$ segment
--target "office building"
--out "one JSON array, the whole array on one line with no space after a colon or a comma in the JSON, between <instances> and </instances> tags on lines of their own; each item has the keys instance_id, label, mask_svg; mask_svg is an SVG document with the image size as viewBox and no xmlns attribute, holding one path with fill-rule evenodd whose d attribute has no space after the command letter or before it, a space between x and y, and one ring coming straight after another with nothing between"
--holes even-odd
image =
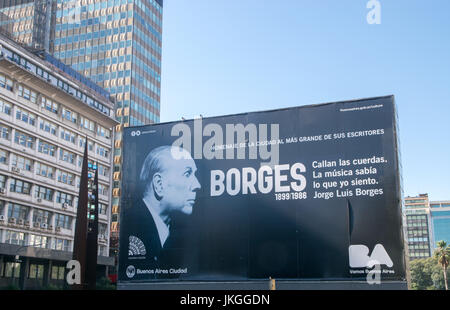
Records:
<instances>
[{"instance_id":1,"label":"office building","mask_svg":"<svg viewBox=\"0 0 450 310\"><path fill-rule=\"evenodd\" d=\"M106 275L109 267L114 267L114 259L109 256L109 238L112 177L112 157L114 129L118 123L114 118L114 103L108 98L83 83L75 76L69 75L72 71L55 60L51 63L21 47L5 37L0 36L0 213L0 287L14 284L26 289L44 287L49 284L63 286L66 262L72 258L77 203L84 147L87 137L89 161L97 164L99 173L99 222L98 273Z\"/></svg>"},{"instance_id":2,"label":"office building","mask_svg":"<svg viewBox=\"0 0 450 310\"><path fill-rule=\"evenodd\" d=\"M121 124L116 127L116 136L114 146L114 182L112 191L113 197L112 205L111 246L114 252L118 250L118 243L121 167L121 132L123 127L147 124L159 122L160 114L161 56L162 36L162 14L163 4L162 0L71 0L57 0L53 15L55 24L53 38L50 52L57 58L80 73L89 78L110 93L116 101L116 119Z\"/></svg>"},{"instance_id":3,"label":"office building","mask_svg":"<svg viewBox=\"0 0 450 310\"><path fill-rule=\"evenodd\" d=\"M404 207L405 207L406 223L406 237L408 244L408 255L410 260L421 258L426 258L431 256L432 252L431 245L430 247L431 238L430 234L431 220L428 195L426 194L421 194L416 197L406 197Z\"/></svg>"},{"instance_id":4,"label":"office building","mask_svg":"<svg viewBox=\"0 0 450 310\"><path fill-rule=\"evenodd\" d=\"M111 233L111 247L114 253L118 247L119 214L121 178L121 149L122 141L121 132L124 127L148 124L159 122L160 114L161 62L162 38L162 22L163 0L39 0L35 1L23 0L5 0L0 13L4 14L3 28L12 33L14 40L35 48L40 48L106 90L113 98L116 104L115 118L119 123L116 128L114 147L114 183L112 189L113 198L111 210L112 214ZM26 28L26 32L21 30Z\"/></svg>"},{"instance_id":5,"label":"office building","mask_svg":"<svg viewBox=\"0 0 450 310\"><path fill-rule=\"evenodd\" d=\"M430 201L431 220L432 224L431 226L432 244L432 249L435 249L437 246L437 242L442 240L449 244L450 244L450 201Z\"/></svg>"}]
</instances>

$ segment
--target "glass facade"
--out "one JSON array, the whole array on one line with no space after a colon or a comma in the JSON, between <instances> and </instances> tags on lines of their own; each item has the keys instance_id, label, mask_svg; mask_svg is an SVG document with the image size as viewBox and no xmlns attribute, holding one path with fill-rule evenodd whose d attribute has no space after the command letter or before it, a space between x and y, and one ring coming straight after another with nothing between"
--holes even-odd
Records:
<instances>
[{"instance_id":1,"label":"glass facade","mask_svg":"<svg viewBox=\"0 0 450 310\"><path fill-rule=\"evenodd\" d=\"M75 71L87 77L107 92L115 99L116 105L115 118L122 125L116 126L114 157L114 167L111 210L112 216L110 242L111 255L115 255L118 246L120 191L121 152L122 127L143 125L159 122L160 118L161 59L162 39L162 16L163 4L161 0L55 0L52 17L53 24L50 47L50 53Z\"/></svg>"},{"instance_id":2,"label":"glass facade","mask_svg":"<svg viewBox=\"0 0 450 310\"><path fill-rule=\"evenodd\" d=\"M434 250L438 242L442 240L449 244L450 244L450 204L449 200L444 202L430 202L431 209L432 227L432 233L433 237L432 246Z\"/></svg>"},{"instance_id":3,"label":"glass facade","mask_svg":"<svg viewBox=\"0 0 450 310\"><path fill-rule=\"evenodd\" d=\"M48 17L51 13L52 6L51 1L43 0L4 0L0 2L0 31L4 34L10 37L16 41L28 46L39 49L49 49L49 38L50 32L48 30L50 26L50 20Z\"/></svg>"},{"instance_id":4,"label":"glass facade","mask_svg":"<svg viewBox=\"0 0 450 310\"><path fill-rule=\"evenodd\" d=\"M428 216L425 212L424 214L407 215L407 229L408 237L407 235L409 253L410 259L423 258L430 257L431 253L430 248L430 241L428 221Z\"/></svg>"},{"instance_id":5,"label":"glass facade","mask_svg":"<svg viewBox=\"0 0 450 310\"><path fill-rule=\"evenodd\" d=\"M162 26L163 0L6 0L0 2L0 30L4 33L8 33L14 40L44 51L45 59L106 97L110 97L116 103L115 118L120 124L115 129L113 180L111 212L112 214L110 246L114 251L118 238L119 222L121 154L121 132L124 127L156 123L160 121L161 59L162 43ZM52 107L49 98L43 103L50 111ZM94 100L86 103L97 107ZM59 61L68 67L60 68ZM69 92L63 85L57 85ZM47 78L52 74L45 72ZM106 114L110 111L102 111Z\"/></svg>"},{"instance_id":6,"label":"glass facade","mask_svg":"<svg viewBox=\"0 0 450 310\"><path fill-rule=\"evenodd\" d=\"M160 112L161 56L162 34L162 7L159 1L149 0L105 0L101 1L83 0L56 0L56 6L53 16L55 25L53 39L50 52L56 58L101 86L115 98L118 109L117 120L124 124L133 126L159 122Z\"/></svg>"}]
</instances>

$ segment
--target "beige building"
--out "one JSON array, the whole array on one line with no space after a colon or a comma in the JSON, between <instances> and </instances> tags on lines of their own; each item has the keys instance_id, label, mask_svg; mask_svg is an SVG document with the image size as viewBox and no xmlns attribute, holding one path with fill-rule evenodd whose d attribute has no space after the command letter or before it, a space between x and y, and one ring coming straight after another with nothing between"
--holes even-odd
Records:
<instances>
[{"instance_id":1,"label":"beige building","mask_svg":"<svg viewBox=\"0 0 450 310\"><path fill-rule=\"evenodd\" d=\"M431 225L430 202L427 194L421 194L415 197L405 197L406 232L406 237L408 245L408 256L410 260L430 257L432 253L431 242L432 239L431 234Z\"/></svg>"},{"instance_id":2,"label":"beige building","mask_svg":"<svg viewBox=\"0 0 450 310\"><path fill-rule=\"evenodd\" d=\"M109 239L112 192L112 151L114 147L114 128L118 124L114 119L114 103L88 87L67 73L17 45L5 37L0 37L0 220L0 288L12 284L25 288L42 288L49 284L63 286L66 263L72 256L76 217L76 210L85 140L88 139L89 161L98 165L99 175L99 222L98 273L107 275L107 266L114 266L114 259L109 257Z\"/></svg>"}]
</instances>

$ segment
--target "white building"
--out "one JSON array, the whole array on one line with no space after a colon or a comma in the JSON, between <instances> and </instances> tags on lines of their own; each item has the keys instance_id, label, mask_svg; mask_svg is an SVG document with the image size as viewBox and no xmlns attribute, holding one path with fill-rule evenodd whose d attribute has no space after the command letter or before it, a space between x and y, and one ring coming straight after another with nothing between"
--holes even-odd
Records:
<instances>
[{"instance_id":1,"label":"white building","mask_svg":"<svg viewBox=\"0 0 450 310\"><path fill-rule=\"evenodd\" d=\"M57 67L0 35L0 229L0 288L13 283L23 288L44 287L49 284L63 285L66 262L72 258L77 203L85 139L88 139L89 160L99 165L99 272L107 274L107 266L114 266L114 260L108 256L111 206L112 172L112 158L114 127L118 124L114 119L114 104L107 98L91 89L71 74L70 68L62 66Z\"/></svg>"}]
</instances>

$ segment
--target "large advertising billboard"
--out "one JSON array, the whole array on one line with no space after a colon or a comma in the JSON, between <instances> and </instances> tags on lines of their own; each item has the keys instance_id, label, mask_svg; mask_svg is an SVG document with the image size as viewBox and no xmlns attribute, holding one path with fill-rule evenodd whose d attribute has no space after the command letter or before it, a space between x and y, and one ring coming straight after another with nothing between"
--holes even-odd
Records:
<instances>
[{"instance_id":1,"label":"large advertising billboard","mask_svg":"<svg viewBox=\"0 0 450 310\"><path fill-rule=\"evenodd\" d=\"M382 281L405 281L405 268L394 96L388 96L267 111L198 119L126 128L123 133L123 166L120 222L119 283L133 283L176 280L201 281L242 281L272 278L287 279L361 280L366 278L368 272L377 268Z\"/></svg>"}]
</instances>

